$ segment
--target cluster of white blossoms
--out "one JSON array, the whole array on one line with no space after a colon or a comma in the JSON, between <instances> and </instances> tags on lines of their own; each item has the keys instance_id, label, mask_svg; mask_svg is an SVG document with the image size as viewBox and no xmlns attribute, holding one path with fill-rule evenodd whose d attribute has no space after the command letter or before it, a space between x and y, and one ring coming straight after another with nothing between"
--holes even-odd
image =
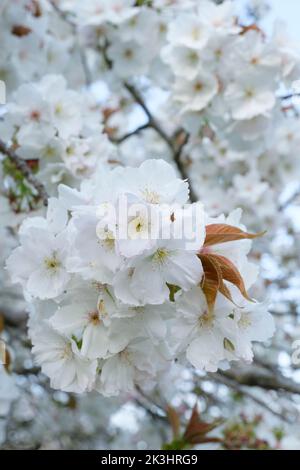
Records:
<instances>
[{"instance_id":1,"label":"cluster of white blossoms","mask_svg":"<svg viewBox=\"0 0 300 470\"><path fill-rule=\"evenodd\" d=\"M288 316L299 300L295 293L299 275L299 243L297 217L288 219L288 211L282 209L282 190L300 176L298 152L300 141L299 101L293 95L299 92L300 52L281 23L276 24L273 33L264 33L258 20L268 12L266 0L247 0L248 15L243 16L240 1L197 0L0 0L0 78L6 85L7 104L0 108L0 170L0 261L8 267L0 276L0 310L8 320L2 334L12 354L9 374L0 364L0 443L5 437L4 428L19 441L20 423L26 423L26 443L32 439L24 397L35 396L29 413L35 426L34 439L38 446L46 422L63 443L80 441L77 424L87 422L79 407L71 422L61 413L57 421L57 396L66 401L67 394L54 392L44 385L47 378L37 373L28 350L20 367L20 359L26 348L25 333L19 336L20 318L25 319L23 291L29 314L29 333L35 358L55 389L78 393L95 390L106 396L125 394L121 399L133 399L135 387L145 390L157 386L154 396L168 402L189 404L198 396L198 377L214 385L214 398L221 403L224 397L209 373L229 368L234 361L252 362L253 354L278 365L278 349L297 338L298 330ZM24 160L50 197L46 213L34 188L14 163L9 152ZM88 412L99 425L99 411L112 415L120 400L97 399ZM271 348L255 347L253 343L266 341L274 334L274 322L266 304L252 299L272 298L271 311L276 313L277 335ZM75 399L90 406L94 399L91 394ZM254 233L267 229L268 235L258 238L251 249ZM157 421L149 430L151 440L158 437ZM250 260L258 259L263 269L258 283L258 269ZM98 437L108 421L104 420L94 433ZM10 327L22 344L11 341ZM238 411L235 400L226 415ZM19 433L9 426L15 419ZM28 390L23 389L25 373ZM286 376L294 374L287 366Z\"/></svg>"},{"instance_id":2,"label":"cluster of white blossoms","mask_svg":"<svg viewBox=\"0 0 300 470\"><path fill-rule=\"evenodd\" d=\"M30 307L30 319L29 324L34 354L44 373L50 377L52 386L65 391L82 392L94 389L105 395L111 396L134 390L135 384L146 389L156 384L159 376L168 370L175 359L186 360L199 370L214 371L234 360L252 361L252 341L265 341L272 336L274 329L273 320L265 305L253 302L247 292L257 278L257 269L247 258L254 235L248 234L240 224L240 211L236 211L228 217L210 218L204 211L201 203L187 204L189 195L188 184L177 177L173 167L161 160L148 160L138 168L118 168L99 172L92 178L83 182L79 191L63 185L59 186L59 197L50 199L46 218L36 217L25 219L20 230L20 246L14 250L6 263L13 281L20 283Z\"/></svg>"},{"instance_id":3,"label":"cluster of white blossoms","mask_svg":"<svg viewBox=\"0 0 300 470\"><path fill-rule=\"evenodd\" d=\"M260 221L274 217L278 210L278 195L287 182L298 178L300 168L296 156L297 136L299 129L299 120L294 118L294 112L281 98L284 89L289 89L299 73L300 49L292 42L281 24L276 24L273 35L269 38L255 25L240 28L234 13L234 2L227 1L218 6L204 0L193 12L178 16L170 22L167 37L167 45L161 50L161 57L171 68L174 77L171 91L170 106L180 117L181 124L190 135L189 142L185 149L186 158L192 183L198 196L206 205L212 215L224 210L231 210L240 205L246 208L249 223L254 225L258 215ZM219 189L214 192L209 191L213 180Z\"/></svg>"},{"instance_id":4,"label":"cluster of white blossoms","mask_svg":"<svg viewBox=\"0 0 300 470\"><path fill-rule=\"evenodd\" d=\"M227 113L229 108L224 107L224 96L218 95L218 106L223 116L216 114L212 107L208 112L209 116L205 116L206 121L203 125L202 130L194 132L189 126L189 130L193 135L185 149L187 162L190 169L189 173L197 194L214 214L226 209L232 210L237 205L242 205L247 213L247 222L254 227L258 220L271 220L278 215L279 202L278 195L290 181L298 181L300 168L297 156L298 137L300 126L296 108L275 95L284 80L275 73L271 78L262 67L260 81L269 87L273 80L275 84L273 94L273 106L271 110L259 110L259 100L264 106L268 102L255 91L252 104L248 100L248 105L254 106L257 114L251 119L245 116L241 119ZM256 40L263 44L261 33L249 31L240 40L240 48L244 41L247 45L243 51L250 51ZM218 187L218 191L214 195L208 190L213 180ZM240 63L235 70L245 71L247 75L247 69L242 68ZM250 118L250 107L245 107L246 111ZM287 86L290 87L290 79L287 79ZM278 49L274 46L278 55Z\"/></svg>"},{"instance_id":5,"label":"cluster of white blossoms","mask_svg":"<svg viewBox=\"0 0 300 470\"><path fill-rule=\"evenodd\" d=\"M239 205L245 207L248 222L255 225L258 214L260 221L273 219L278 209L278 194L289 180L298 178L299 166L296 154L299 121L295 115L295 109L279 96L292 88L293 81L299 77L300 51L298 45L292 42L281 22L276 24L272 35L268 36L254 23L250 26L242 26L237 16L235 3L228 0L219 5L209 0L169 2L151 2L151 8L146 4L137 8L134 2L101 2L93 0L86 2L59 2L78 25L89 53L97 52L99 70L94 69L95 77L104 78L111 91L120 93L124 80L133 79L137 87L159 90L167 99L157 104L157 115L170 134L183 127L190 138L184 149L183 162L187 167L196 194L205 204L211 214L232 210ZM147 158L149 154L145 146L154 148L155 140L149 131L144 131L144 141L132 139L121 146L124 162L133 164ZM120 106L119 113L113 113L110 120L111 128L117 127L118 135L123 136L131 109ZM251 7L253 11L266 2L252 2ZM217 189L212 192L210 188L213 181ZM166 148L160 154L166 156ZM152 96L156 96L149 93L149 103Z\"/></svg>"},{"instance_id":6,"label":"cluster of white blossoms","mask_svg":"<svg viewBox=\"0 0 300 470\"><path fill-rule=\"evenodd\" d=\"M35 80L48 73L57 73L58 70L66 76L69 82L76 86L84 82L84 77L80 63L80 55L74 45L75 41L70 32L70 28L58 15L54 14L50 2L46 0L0 0L0 35L2 47L0 53L0 79L6 83L8 93L14 90L20 84Z\"/></svg>"},{"instance_id":7,"label":"cluster of white blossoms","mask_svg":"<svg viewBox=\"0 0 300 470\"><path fill-rule=\"evenodd\" d=\"M107 135L103 133L102 114L99 110L95 98L91 93L81 93L68 89L65 78L60 75L45 75L42 80L36 83L23 84L15 91L6 107L6 111L0 126L0 134L2 139L11 144L21 157L38 170L38 176L45 182L56 189L58 182L65 181L76 185L76 181L90 176L101 162L107 162L108 156L112 155L112 145L109 141Z\"/></svg>"},{"instance_id":8,"label":"cluster of white blossoms","mask_svg":"<svg viewBox=\"0 0 300 470\"><path fill-rule=\"evenodd\" d=\"M279 95L290 89L293 82L299 75L300 52L298 46L292 42L282 24L276 24L273 34L267 37L256 23L244 27L238 17L235 2L227 0L218 5L210 0L160 0L138 3L133 0L95 0L79 1L60 0L52 1L16 0L2 4L3 41L9 45L0 52L5 55L0 63L3 77L9 89L15 88L16 84L30 82L30 87L45 88L44 94L48 95L47 86L32 81L54 72L62 74L70 87L78 93L77 99L71 90L64 90L67 106L72 101L67 117L59 104L54 114L61 114L69 130L60 129L57 134L55 122L51 122L49 127L33 125L27 131L1 130L2 139L12 141L25 159L40 159L43 181L53 187L63 180L70 185L76 185L76 181L67 178L71 174L81 178L90 177L99 161L106 160L105 142L97 126L103 121L101 114L89 92L81 90L84 72L88 72L89 83L104 81L111 95L118 98L116 109L109 113L107 130L121 137L125 134L131 121L132 107L123 104L129 98L126 81L132 82L138 89L153 88L167 99L157 104L156 114L170 135L179 129L184 129L189 138L182 157L192 183L194 192L203 202L211 215L233 210L240 205L244 207L247 224L254 227L267 222L276 216L278 205L278 195L288 180L298 179L299 171L297 152L299 121L288 101L282 100ZM124 164L137 164L155 153L155 133L147 130L142 134L143 140L138 142L133 138L120 146L120 155L111 161L120 160ZM9 106L5 121L28 121L18 106ZM9 101L16 102L32 101L33 90L22 87ZM253 12L265 7L265 1L253 1L250 5ZM161 140L158 156L168 159L168 150ZM94 108L93 124L86 116L86 107ZM78 111L87 129L78 130ZM46 49L55 43L55 52ZM25 105L24 113L30 112L30 106ZM46 59L52 63L52 67L45 66ZM21 67L18 57L26 61ZM49 103L55 92L49 92ZM6 71L10 67L15 68L13 73ZM31 128L35 132L29 139ZM64 87L57 84L52 89ZM36 120L34 109L31 117ZM72 112L75 120L73 129ZM216 190L210 190L212 183Z\"/></svg>"}]
</instances>

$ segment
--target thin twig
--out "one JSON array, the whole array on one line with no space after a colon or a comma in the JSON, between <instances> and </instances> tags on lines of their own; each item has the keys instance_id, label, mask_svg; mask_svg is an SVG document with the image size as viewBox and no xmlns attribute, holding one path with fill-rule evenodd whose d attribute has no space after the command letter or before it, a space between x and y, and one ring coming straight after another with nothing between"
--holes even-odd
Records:
<instances>
[{"instance_id":1,"label":"thin twig","mask_svg":"<svg viewBox=\"0 0 300 470\"><path fill-rule=\"evenodd\" d=\"M266 390L274 390L278 391L282 390L289 393L296 394L300 394L300 385L292 380L285 377L278 372L277 374L270 372L265 369L249 366L250 367L237 368L237 370L230 370L219 374L236 382L241 385L253 387L258 387L262 388Z\"/></svg>"},{"instance_id":2,"label":"thin twig","mask_svg":"<svg viewBox=\"0 0 300 470\"><path fill-rule=\"evenodd\" d=\"M295 201L300 195L300 186L297 191L294 193L293 193L291 197L282 204L279 207L279 211L281 212L283 211Z\"/></svg>"},{"instance_id":3,"label":"thin twig","mask_svg":"<svg viewBox=\"0 0 300 470\"><path fill-rule=\"evenodd\" d=\"M226 377L222 374L217 373L215 374L210 374L213 379L221 383L243 395L251 400L260 406L264 408L275 416L282 420L291 424L294 422L289 418L283 414L277 411L272 408L265 402L251 393L245 388L241 386L233 380Z\"/></svg>"},{"instance_id":4,"label":"thin twig","mask_svg":"<svg viewBox=\"0 0 300 470\"><path fill-rule=\"evenodd\" d=\"M158 413L163 417L166 417L167 415L167 414L164 408L160 404L156 403L154 399L146 394L145 393L138 385L136 385L136 389L143 399L147 401L151 406L155 408Z\"/></svg>"},{"instance_id":5,"label":"thin twig","mask_svg":"<svg viewBox=\"0 0 300 470\"><path fill-rule=\"evenodd\" d=\"M135 397L135 402L142 408L154 419L156 419L165 422L167 421L167 417L164 415L162 415L156 411L148 404L144 401L141 400L137 397Z\"/></svg>"},{"instance_id":6,"label":"thin twig","mask_svg":"<svg viewBox=\"0 0 300 470\"><path fill-rule=\"evenodd\" d=\"M175 149L174 144L172 140L162 128L158 122L154 117L145 103L144 100L141 95L134 86L130 84L127 82L125 82L124 85L127 90L138 104L139 104L144 111L146 115L148 118L148 123L149 127L152 127L161 137L166 143L168 145L172 152L175 152Z\"/></svg>"},{"instance_id":7,"label":"thin twig","mask_svg":"<svg viewBox=\"0 0 300 470\"><path fill-rule=\"evenodd\" d=\"M113 143L115 143L119 144L123 142L131 137L135 135L137 135L144 130L149 128L149 122L146 123L140 126L134 130L130 132L129 132L121 137L116 139L112 139Z\"/></svg>"},{"instance_id":8,"label":"thin twig","mask_svg":"<svg viewBox=\"0 0 300 470\"><path fill-rule=\"evenodd\" d=\"M177 149L174 153L174 160L180 172L180 173L185 180L189 181L189 177L186 166L182 161L181 159L181 155L184 147L187 143L189 139L189 134L185 132L184 137L181 143ZM191 202L196 202L198 199L194 191L191 183L189 184L189 188L190 192L189 195Z\"/></svg>"},{"instance_id":9,"label":"thin twig","mask_svg":"<svg viewBox=\"0 0 300 470\"><path fill-rule=\"evenodd\" d=\"M169 137L163 129L160 124L153 115L146 104L144 99L138 90L131 84L127 82L124 82L124 86L129 93L137 104L142 108L148 119L147 126L155 130L166 143L171 151L179 172L184 180L189 180L188 173L187 175L186 169L181 160L181 154L184 146L188 140L189 136L186 132L185 138L182 144L177 148L174 142L173 138ZM108 43L103 47L98 49L102 54L108 69L112 69L113 63L107 55L107 51ZM193 203L197 200L190 183L190 198ZM175 132L175 137L179 133Z\"/></svg>"},{"instance_id":10,"label":"thin twig","mask_svg":"<svg viewBox=\"0 0 300 470\"><path fill-rule=\"evenodd\" d=\"M295 97L300 97L300 93L290 93L290 94L283 96L280 97L282 101L283 100L287 100L291 99Z\"/></svg>"},{"instance_id":11,"label":"thin twig","mask_svg":"<svg viewBox=\"0 0 300 470\"><path fill-rule=\"evenodd\" d=\"M16 152L10 148L0 139L0 152L7 156L11 160L15 166L21 173L28 182L36 191L39 197L43 202L46 207L48 204L48 195L43 184L38 181L35 177L30 169L26 163L27 161L18 156Z\"/></svg>"},{"instance_id":12,"label":"thin twig","mask_svg":"<svg viewBox=\"0 0 300 470\"><path fill-rule=\"evenodd\" d=\"M189 180L189 178L185 168L180 159L183 148L186 142L177 149L173 140L165 131L157 120L152 114L139 91L131 84L125 81L124 86L134 100L144 111L148 119L147 123L141 126L132 133L128 133L119 140L117 139L116 143L120 143L135 134L149 127L155 130L165 142L167 144L173 155L174 160L181 175L185 180ZM104 47L98 46L97 50L101 53L108 69L112 70L113 64L107 53L108 42L107 41ZM62 17L66 21L73 27L74 34L76 34L76 25L71 21L69 19L65 13L60 10L54 2L51 0L50 1L54 8ZM193 203L197 198L190 184L190 198ZM90 84L88 77L86 82ZM86 62L85 61L84 67L85 69ZM188 133L187 138L188 140Z\"/></svg>"},{"instance_id":13,"label":"thin twig","mask_svg":"<svg viewBox=\"0 0 300 470\"><path fill-rule=\"evenodd\" d=\"M161 137L166 143L172 152L174 161L183 179L189 181L189 176L186 170L186 166L184 164L181 159L182 150L188 141L189 137L189 133L185 133L183 140L177 148L172 138L170 138L167 134L162 128L159 123L154 117L147 106L141 94L137 91L135 87L125 81L125 87L129 92L134 99L141 107L144 111L148 119L148 123L147 127L153 128ZM191 184L189 184L190 192L190 198L191 202L197 201L197 197L193 189Z\"/></svg>"}]
</instances>

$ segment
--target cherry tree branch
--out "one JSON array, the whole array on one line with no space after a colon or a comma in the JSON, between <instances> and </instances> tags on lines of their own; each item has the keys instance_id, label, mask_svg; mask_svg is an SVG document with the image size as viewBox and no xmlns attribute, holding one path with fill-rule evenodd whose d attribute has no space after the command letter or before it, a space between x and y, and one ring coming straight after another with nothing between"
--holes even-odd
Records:
<instances>
[{"instance_id":1,"label":"cherry tree branch","mask_svg":"<svg viewBox=\"0 0 300 470\"><path fill-rule=\"evenodd\" d=\"M136 89L134 86L125 82L125 87L134 99L141 107L144 111L148 118L148 122L143 128L149 127L154 129L166 143L170 149L179 172L184 180L189 180L189 176L187 172L186 167L181 159L181 155L184 147L188 141L189 137L189 134L183 131L179 131L174 134L178 135L182 132L184 133L183 138L181 143L177 146L172 138L168 136L154 116L153 116L140 93ZM197 201L197 197L193 190L191 183L190 186L190 200L193 202ZM134 133L141 131L143 129L138 128Z\"/></svg>"},{"instance_id":2,"label":"cherry tree branch","mask_svg":"<svg viewBox=\"0 0 300 470\"><path fill-rule=\"evenodd\" d=\"M183 179L188 181L190 178L187 171L186 165L182 162L181 157L182 152L184 147L187 143L189 139L189 134L183 131L183 136L182 141L175 152L174 153L174 160L181 175L182 175ZM190 194L189 194L191 202L196 202L198 199L194 191L191 183L189 184Z\"/></svg>"},{"instance_id":3,"label":"cherry tree branch","mask_svg":"<svg viewBox=\"0 0 300 470\"><path fill-rule=\"evenodd\" d=\"M141 132L146 129L149 129L149 122L146 122L146 123L138 127L134 130L130 132L129 132L121 137L116 139L112 139L113 142L118 144L122 143L131 137L135 135L137 135Z\"/></svg>"},{"instance_id":4,"label":"cherry tree branch","mask_svg":"<svg viewBox=\"0 0 300 470\"><path fill-rule=\"evenodd\" d=\"M129 133L120 139L121 142L147 128L151 128L155 130L165 142L169 148L173 156L174 162L175 162L179 172L184 179L188 181L189 177L187 173L185 165L181 161L181 156L183 149L189 138L189 134L185 133L183 141L177 147L173 138L169 136L161 126L157 119L154 117L140 92L131 84L127 82L124 82L124 86L137 104L142 108L148 119L148 122L131 133ZM107 55L106 51L108 44L106 46L99 49L102 54L108 68L111 69L113 64ZM191 202L198 201L190 183L190 198ZM174 133L176 138L182 131L180 130Z\"/></svg>"},{"instance_id":5,"label":"cherry tree branch","mask_svg":"<svg viewBox=\"0 0 300 470\"><path fill-rule=\"evenodd\" d=\"M294 394L300 394L300 384L295 383L293 380L287 378L280 374L280 372L276 373L270 371L264 368L256 367L252 365L252 366L243 367L243 368L238 367L225 372L220 372L219 374L226 378L233 380L238 384L253 387L258 387L262 388L266 390L270 390L283 391Z\"/></svg>"},{"instance_id":6,"label":"cherry tree branch","mask_svg":"<svg viewBox=\"0 0 300 470\"><path fill-rule=\"evenodd\" d=\"M44 206L48 206L48 195L43 184L39 182L37 178L33 174L31 170L27 164L25 160L18 156L17 153L10 148L0 139L0 152L8 157L10 160L20 172L31 186L36 190L38 196L43 202Z\"/></svg>"},{"instance_id":7,"label":"cherry tree branch","mask_svg":"<svg viewBox=\"0 0 300 470\"><path fill-rule=\"evenodd\" d=\"M283 96L279 97L282 98L280 99L284 101L285 100L289 100L296 97L300 97L300 93L290 93L290 94Z\"/></svg>"},{"instance_id":8,"label":"cherry tree branch","mask_svg":"<svg viewBox=\"0 0 300 470\"><path fill-rule=\"evenodd\" d=\"M258 405L262 407L275 416L282 420L291 424L293 423L293 420L284 413L280 413L272 408L264 401L250 392L244 387L239 384L236 380L228 377L223 373L217 373L215 374L211 374L211 377L216 381L223 384L248 398Z\"/></svg>"},{"instance_id":9,"label":"cherry tree branch","mask_svg":"<svg viewBox=\"0 0 300 470\"><path fill-rule=\"evenodd\" d=\"M285 201L284 203L279 206L279 211L281 212L283 211L295 201L300 195L300 186L297 190L292 194L290 198Z\"/></svg>"},{"instance_id":10,"label":"cherry tree branch","mask_svg":"<svg viewBox=\"0 0 300 470\"><path fill-rule=\"evenodd\" d=\"M147 128L151 128L155 130L166 143L171 151L178 169L183 178L187 180L189 179L185 168L180 159L183 148L185 144L181 145L177 149L172 138L168 136L155 117L151 113L142 96L136 88L131 84L127 82L124 82L124 86L137 104L139 104L144 111L148 119L147 123L141 126L134 131L127 134L116 141L117 143L121 143L133 135L138 133ZM59 9L54 0L49 0L54 9L60 16L64 20L71 26L74 35L76 38L77 32L76 24L72 22L64 12ZM91 75L87 65L85 54L80 47L79 42L78 45L86 78L86 84L91 85ZM107 56L106 52L107 44L105 48L98 48L102 54L108 68L112 69L112 62ZM190 201L195 202L197 198L190 184Z\"/></svg>"},{"instance_id":11,"label":"cherry tree branch","mask_svg":"<svg viewBox=\"0 0 300 470\"><path fill-rule=\"evenodd\" d=\"M125 82L124 85L127 90L138 104L139 104L144 111L148 119L148 126L154 129L161 137L166 143L169 147L172 152L175 153L175 148L174 144L172 140L163 129L159 123L150 111L141 95L135 87L127 82Z\"/></svg>"}]
</instances>

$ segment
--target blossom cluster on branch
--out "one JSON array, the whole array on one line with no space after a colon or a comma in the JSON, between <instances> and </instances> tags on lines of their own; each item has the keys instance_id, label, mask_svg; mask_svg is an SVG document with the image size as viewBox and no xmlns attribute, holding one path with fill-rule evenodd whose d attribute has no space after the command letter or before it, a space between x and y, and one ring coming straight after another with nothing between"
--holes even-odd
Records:
<instances>
[{"instance_id":1,"label":"blossom cluster on branch","mask_svg":"<svg viewBox=\"0 0 300 470\"><path fill-rule=\"evenodd\" d=\"M13 251L7 262L12 279L21 284L31 307L30 330L34 353L43 370L51 379L52 387L79 393L94 388L107 396L132 391L135 384L146 388L155 384L158 375L169 369L172 359L184 357L197 368L213 372L235 359L252 360L252 341L263 341L272 336L274 330L273 321L265 305L254 303L247 292L257 278L257 269L247 258L254 235L248 234L240 224L240 212L236 211L227 217L211 218L204 212L201 202L184 206L188 199L188 184L178 178L170 165L160 160L148 160L138 168L124 168L99 172L91 179L83 183L79 192L61 184L58 198L50 199L46 218L37 217L26 219L20 229L20 247Z\"/></svg>"},{"instance_id":2,"label":"blossom cluster on branch","mask_svg":"<svg viewBox=\"0 0 300 470\"><path fill-rule=\"evenodd\" d=\"M274 322L267 302L256 302L252 297L263 299L275 290L282 293L283 278L297 279L299 243L294 223L286 217L285 208L299 193L282 203L281 193L292 181L299 182L299 111L293 88L300 72L300 51L280 22L268 36L259 25L259 17L267 11L265 0L249 0L250 23L244 22L238 17L235 1L185 0L1 0L0 5L0 36L4 46L0 52L0 78L6 85L7 103L0 111L0 198L10 216L0 214L8 231L1 230L0 257L2 262L16 245L15 234L19 231L19 245L6 262L11 279L22 287L29 311L29 331L35 358L55 389L78 393L95 390L106 396L149 389L168 381L168 373L176 367L189 368L195 375L227 370L234 361L251 362L254 356L253 342L265 342L274 334ZM258 278L258 269L251 259L285 271L268 279ZM298 331L283 318L278 339L297 338ZM7 293L14 292L5 273L0 275ZM3 369L4 385L12 382ZM9 401L5 387L4 398Z\"/></svg>"},{"instance_id":3,"label":"blossom cluster on branch","mask_svg":"<svg viewBox=\"0 0 300 470\"><path fill-rule=\"evenodd\" d=\"M48 181L49 190L55 190L59 181L67 181L71 184L76 184L76 179L88 178L96 169L99 164L107 161L108 155L112 158L113 153L107 135L103 133L102 115L97 108L97 104L92 95L81 93L68 89L64 77L60 75L46 75L40 82L25 84L19 87L8 104L4 118L0 125L0 136L7 142L12 142L19 156L35 169L38 177L43 181Z\"/></svg>"}]
</instances>

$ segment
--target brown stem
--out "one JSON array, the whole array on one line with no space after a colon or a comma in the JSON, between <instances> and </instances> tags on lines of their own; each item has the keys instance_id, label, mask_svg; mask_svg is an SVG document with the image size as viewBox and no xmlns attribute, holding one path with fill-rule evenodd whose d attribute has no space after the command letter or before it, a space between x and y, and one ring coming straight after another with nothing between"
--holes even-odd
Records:
<instances>
[{"instance_id":1,"label":"brown stem","mask_svg":"<svg viewBox=\"0 0 300 470\"><path fill-rule=\"evenodd\" d=\"M147 127L154 129L166 143L172 152L174 160L181 175L185 180L189 180L189 178L185 167L181 161L180 157L185 143L177 148L173 140L164 130L154 116L153 116L139 91L131 84L127 82L124 82L124 86L137 104L139 104L144 111L149 121L132 133L127 133L119 142L117 139L117 144L125 140L131 136L139 132ZM68 17L68 15L59 9L54 0L49 0L55 10L72 28L74 34L76 37L76 24L71 21ZM113 63L107 55L108 42L107 41L104 47L98 47L97 50L101 53L109 70L113 67ZM91 80L85 57L82 50L79 49L85 73L87 86L91 83ZM197 198L190 184L190 201L195 202Z\"/></svg>"},{"instance_id":2,"label":"brown stem","mask_svg":"<svg viewBox=\"0 0 300 470\"><path fill-rule=\"evenodd\" d=\"M186 167L181 160L182 151L184 147L188 141L189 137L188 133L185 133L184 138L180 145L176 149L176 146L172 138L170 138L167 134L162 128L159 123L152 114L146 104L143 98L133 85L125 82L125 87L134 99L141 107L144 111L148 119L148 123L144 127L150 127L154 129L161 137L166 143L170 149L173 155L174 162L175 162L179 172L184 180L189 180L189 176L186 170ZM190 199L192 203L198 200L194 192L191 183L190 186Z\"/></svg>"},{"instance_id":3,"label":"brown stem","mask_svg":"<svg viewBox=\"0 0 300 470\"><path fill-rule=\"evenodd\" d=\"M249 366L248 367L244 366L243 368L236 368L236 370L231 369L231 370L224 372L220 372L220 374L229 379L233 380L239 384L252 387L258 387L262 388L266 390L270 390L283 391L294 394L300 394L300 385L292 380L283 376L278 370L277 374L271 371L261 367Z\"/></svg>"},{"instance_id":4,"label":"brown stem","mask_svg":"<svg viewBox=\"0 0 300 470\"><path fill-rule=\"evenodd\" d=\"M150 127L148 122L143 125L140 126L134 130L130 132L129 132L121 137L116 139L112 139L113 142L119 144L123 142L129 138L135 135L137 135L144 130L149 128Z\"/></svg>"},{"instance_id":5,"label":"brown stem","mask_svg":"<svg viewBox=\"0 0 300 470\"><path fill-rule=\"evenodd\" d=\"M127 90L138 104L139 104L144 111L147 117L149 122L148 123L149 127L152 127L161 137L167 144L172 152L176 151L174 150L174 144L172 140L166 133L162 128L158 122L154 117L146 105L142 97L135 87L130 84L126 82L125 81L124 85Z\"/></svg>"},{"instance_id":6,"label":"brown stem","mask_svg":"<svg viewBox=\"0 0 300 470\"><path fill-rule=\"evenodd\" d=\"M266 409L266 410L282 420L291 424L293 423L293 420L284 413L281 413L272 408L269 404L264 401L257 396L248 391L245 387L243 387L234 380L224 375L226 374L215 373L217 374L210 374L211 378L218 382L223 384L248 398L258 405Z\"/></svg>"}]
</instances>

